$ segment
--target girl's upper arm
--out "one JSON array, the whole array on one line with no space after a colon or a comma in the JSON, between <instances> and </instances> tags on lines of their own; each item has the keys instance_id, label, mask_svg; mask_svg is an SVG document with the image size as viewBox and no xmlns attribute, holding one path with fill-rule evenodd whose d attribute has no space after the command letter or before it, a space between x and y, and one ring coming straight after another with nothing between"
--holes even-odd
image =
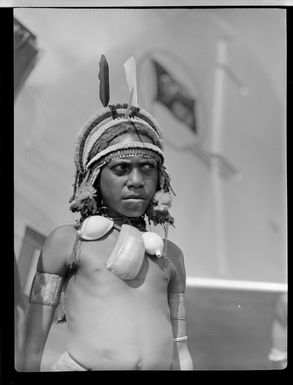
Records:
<instances>
[{"instance_id":1,"label":"girl's upper arm","mask_svg":"<svg viewBox=\"0 0 293 385\"><path fill-rule=\"evenodd\" d=\"M170 312L173 334L174 338L186 336L185 307L185 299L184 297L186 285L186 274L184 262L184 257L182 252L180 248L173 243L169 241L168 244L168 257L170 258L173 269L172 270L172 274L169 282L168 289L168 293Z\"/></svg>"},{"instance_id":2,"label":"girl's upper arm","mask_svg":"<svg viewBox=\"0 0 293 385\"><path fill-rule=\"evenodd\" d=\"M66 263L70 256L71 255L76 236L76 231L73 225L65 225L57 228L47 237L42 248L37 267L37 271L47 273L59 275L63 276L66 271Z\"/></svg>"},{"instance_id":3,"label":"girl's upper arm","mask_svg":"<svg viewBox=\"0 0 293 385\"><path fill-rule=\"evenodd\" d=\"M186 285L186 274L183 254L180 248L172 242L168 240L168 256L172 263L173 271L169 283L168 289L169 293L184 293Z\"/></svg>"}]
</instances>

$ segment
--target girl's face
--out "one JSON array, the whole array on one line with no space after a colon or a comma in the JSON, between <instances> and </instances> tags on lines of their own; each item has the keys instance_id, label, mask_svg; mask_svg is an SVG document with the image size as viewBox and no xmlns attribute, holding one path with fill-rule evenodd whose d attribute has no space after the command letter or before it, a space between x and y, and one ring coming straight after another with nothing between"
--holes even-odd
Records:
<instances>
[{"instance_id":1,"label":"girl's face","mask_svg":"<svg viewBox=\"0 0 293 385\"><path fill-rule=\"evenodd\" d=\"M105 165L101 171L100 184L100 188L103 200L107 206L123 215L130 217L138 217L144 214L157 189L158 179L158 168L157 161L152 158L138 157L120 158L114 159ZM137 136L133 134L125 134L119 138L119 142L133 142L139 140Z\"/></svg>"}]
</instances>

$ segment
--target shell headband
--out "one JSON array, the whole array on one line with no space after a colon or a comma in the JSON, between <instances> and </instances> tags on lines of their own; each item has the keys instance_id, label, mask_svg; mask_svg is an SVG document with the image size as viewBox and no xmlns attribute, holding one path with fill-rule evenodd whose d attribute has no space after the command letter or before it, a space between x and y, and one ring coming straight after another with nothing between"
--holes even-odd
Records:
<instances>
[{"instance_id":1,"label":"shell headband","mask_svg":"<svg viewBox=\"0 0 293 385\"><path fill-rule=\"evenodd\" d=\"M171 193L170 178L164 166L164 149L162 133L156 120L146 111L137 105L136 94L136 80L135 63L133 58L129 59L125 64L126 76L130 90L130 99L128 103L112 105L108 105L109 101L109 71L106 57L102 55L99 63L100 67L99 75L100 83L100 97L103 107L87 120L80 130L77 137L74 161L76 169L75 180L73 187L73 194L70 200L70 209L74 212L80 212L82 220L91 215L99 214L99 200L97 196L97 191L94 185L102 167L112 159L135 156L148 157L157 160L159 173L159 190L155 195L147 213L148 218L156 224L173 223L173 219L170 215L168 210L171 204ZM140 139L139 133L151 139L151 143L140 140L128 143L119 143L111 144L112 140L127 132L135 132Z\"/></svg>"}]
</instances>

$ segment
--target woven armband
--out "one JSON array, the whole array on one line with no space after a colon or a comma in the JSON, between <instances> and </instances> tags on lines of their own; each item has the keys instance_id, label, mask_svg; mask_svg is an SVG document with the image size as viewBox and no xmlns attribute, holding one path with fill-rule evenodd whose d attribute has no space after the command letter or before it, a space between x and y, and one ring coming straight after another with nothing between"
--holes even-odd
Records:
<instances>
[{"instance_id":1,"label":"woven armband","mask_svg":"<svg viewBox=\"0 0 293 385\"><path fill-rule=\"evenodd\" d=\"M183 336L181 337L174 337L173 340L175 342L187 342L188 338L187 336Z\"/></svg>"},{"instance_id":2,"label":"woven armband","mask_svg":"<svg viewBox=\"0 0 293 385\"><path fill-rule=\"evenodd\" d=\"M45 305L56 306L58 305L60 298L63 281L63 277L58 275L53 274L36 272L33 281L30 293L29 302L32 303L36 303Z\"/></svg>"},{"instance_id":3,"label":"woven armband","mask_svg":"<svg viewBox=\"0 0 293 385\"><path fill-rule=\"evenodd\" d=\"M169 296L169 301L170 313L171 319L179 319L184 320L185 318L185 310L184 297L184 293L170 293Z\"/></svg>"}]
</instances>

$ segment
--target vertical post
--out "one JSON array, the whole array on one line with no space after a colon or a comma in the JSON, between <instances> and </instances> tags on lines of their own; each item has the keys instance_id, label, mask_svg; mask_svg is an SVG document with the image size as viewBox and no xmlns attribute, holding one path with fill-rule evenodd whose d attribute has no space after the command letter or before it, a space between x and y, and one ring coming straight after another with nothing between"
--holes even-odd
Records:
<instances>
[{"instance_id":1,"label":"vertical post","mask_svg":"<svg viewBox=\"0 0 293 385\"><path fill-rule=\"evenodd\" d=\"M219 158L215 156L211 158L212 196L213 194L214 218L215 244L215 254L218 267L218 271L221 276L225 276L227 272L227 266L225 248L223 210L223 197L222 184L219 167ZM219 39L217 43L217 57L215 73L214 98L213 103L212 135L211 136L211 152L214 154L219 154L221 149L223 108L224 96L224 67L226 63L226 41L223 39Z\"/></svg>"}]
</instances>

